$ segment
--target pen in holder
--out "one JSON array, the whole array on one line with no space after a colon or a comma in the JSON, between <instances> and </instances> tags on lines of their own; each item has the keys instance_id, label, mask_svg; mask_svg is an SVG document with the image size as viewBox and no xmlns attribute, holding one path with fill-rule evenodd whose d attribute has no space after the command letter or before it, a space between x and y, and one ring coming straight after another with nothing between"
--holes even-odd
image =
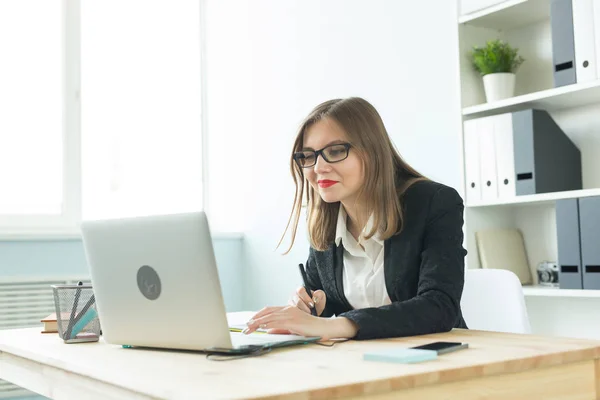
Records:
<instances>
[{"instance_id":1,"label":"pen in holder","mask_svg":"<svg viewBox=\"0 0 600 400\"><path fill-rule=\"evenodd\" d=\"M97 313L94 293L91 285L84 285L80 283L77 285L52 285L54 295L54 299L58 330L59 335L65 343L75 343L95 341L99 341L100 331L100 322Z\"/></svg>"}]
</instances>

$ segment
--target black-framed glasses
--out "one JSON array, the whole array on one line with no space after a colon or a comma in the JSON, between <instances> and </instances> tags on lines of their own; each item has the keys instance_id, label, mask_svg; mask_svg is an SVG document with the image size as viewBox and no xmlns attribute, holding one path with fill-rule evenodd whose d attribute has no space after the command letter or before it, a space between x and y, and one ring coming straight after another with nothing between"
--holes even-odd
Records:
<instances>
[{"instance_id":1,"label":"black-framed glasses","mask_svg":"<svg viewBox=\"0 0 600 400\"><path fill-rule=\"evenodd\" d=\"M294 153L293 158L299 167L304 168L308 168L314 166L316 163L318 157L320 154L327 163L334 163L342 161L348 157L351 144L347 143L341 143L339 144L331 144L319 150L314 151L312 150L306 150Z\"/></svg>"}]
</instances>

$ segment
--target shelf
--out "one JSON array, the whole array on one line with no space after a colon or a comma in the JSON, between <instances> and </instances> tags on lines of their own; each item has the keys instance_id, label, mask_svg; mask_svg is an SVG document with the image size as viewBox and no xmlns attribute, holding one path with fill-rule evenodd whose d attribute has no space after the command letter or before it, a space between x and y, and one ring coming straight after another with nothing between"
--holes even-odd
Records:
<instances>
[{"instance_id":1,"label":"shelf","mask_svg":"<svg viewBox=\"0 0 600 400\"><path fill-rule=\"evenodd\" d=\"M546 110L550 112L559 110L600 103L600 80L564 86L518 96L494 102L477 105L464 108L462 112L464 119L471 119L521 110L531 108L537 108Z\"/></svg>"},{"instance_id":2,"label":"shelf","mask_svg":"<svg viewBox=\"0 0 600 400\"><path fill-rule=\"evenodd\" d=\"M579 298L600 298L600 290L589 290L567 289L560 289L556 287L540 286L523 286L523 292L526 297L556 297Z\"/></svg>"},{"instance_id":3,"label":"shelf","mask_svg":"<svg viewBox=\"0 0 600 400\"><path fill-rule=\"evenodd\" d=\"M470 208L478 207L527 205L537 205L553 203L557 200L564 199L587 197L596 196L600 196L600 188L596 188L592 189L588 189L568 191L547 193L530 195L516 196L512 198L498 199L474 202L469 202L466 206Z\"/></svg>"},{"instance_id":4,"label":"shelf","mask_svg":"<svg viewBox=\"0 0 600 400\"><path fill-rule=\"evenodd\" d=\"M550 18L550 0L509 0L476 12L461 16L458 19L459 24L467 24L479 27L495 29L504 31L536 23Z\"/></svg>"}]
</instances>

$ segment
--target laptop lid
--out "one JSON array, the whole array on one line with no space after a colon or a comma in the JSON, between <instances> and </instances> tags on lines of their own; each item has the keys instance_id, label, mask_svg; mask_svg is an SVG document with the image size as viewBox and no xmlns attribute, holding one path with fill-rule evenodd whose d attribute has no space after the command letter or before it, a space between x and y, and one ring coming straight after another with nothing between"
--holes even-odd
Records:
<instances>
[{"instance_id":1,"label":"laptop lid","mask_svg":"<svg viewBox=\"0 0 600 400\"><path fill-rule=\"evenodd\" d=\"M85 252L90 271L104 338L109 343L136 346L196 350L212 348L232 348L220 283L207 219L204 212L189 213L82 222L81 227Z\"/></svg>"}]
</instances>

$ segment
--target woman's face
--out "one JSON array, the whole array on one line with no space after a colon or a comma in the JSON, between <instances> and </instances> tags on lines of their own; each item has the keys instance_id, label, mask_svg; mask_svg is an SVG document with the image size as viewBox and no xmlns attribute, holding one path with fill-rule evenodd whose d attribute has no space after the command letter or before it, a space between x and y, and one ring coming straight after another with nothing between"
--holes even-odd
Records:
<instances>
[{"instance_id":1,"label":"woman's face","mask_svg":"<svg viewBox=\"0 0 600 400\"><path fill-rule=\"evenodd\" d=\"M335 121L325 118L314 124L306 131L304 136L303 151L315 151L322 150L325 155L331 162L327 162L321 154L317 155L315 166L304 168L305 176L315 191L319 193L323 201L330 203L339 201L346 205L353 205L359 190L363 183L364 177L362 163L355 151L351 147L346 154L346 148L338 145L347 143L347 138L345 133ZM308 165L313 163L314 159L309 152L306 159ZM347 156L343 161L334 162Z\"/></svg>"}]
</instances>

